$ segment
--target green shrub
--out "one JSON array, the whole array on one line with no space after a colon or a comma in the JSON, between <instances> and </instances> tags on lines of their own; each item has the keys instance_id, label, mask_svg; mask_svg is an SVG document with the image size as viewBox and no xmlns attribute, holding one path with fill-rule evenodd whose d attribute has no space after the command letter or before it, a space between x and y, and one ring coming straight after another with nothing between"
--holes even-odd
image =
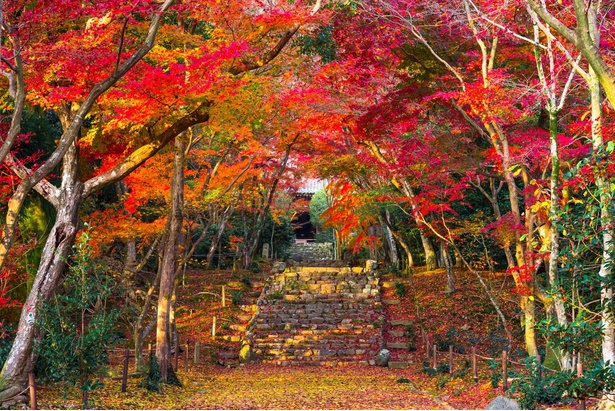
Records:
<instances>
[{"instance_id":1,"label":"green shrub","mask_svg":"<svg viewBox=\"0 0 615 411\"><path fill-rule=\"evenodd\" d=\"M11 349L15 334L16 328L12 325L3 323L3 321L0 321L0 369L1 369Z\"/></svg>"},{"instance_id":2,"label":"green shrub","mask_svg":"<svg viewBox=\"0 0 615 411\"><path fill-rule=\"evenodd\" d=\"M253 261L249 264L248 269L254 273L259 273L260 271L260 266L258 262L257 261Z\"/></svg>"},{"instance_id":3,"label":"green shrub","mask_svg":"<svg viewBox=\"0 0 615 411\"><path fill-rule=\"evenodd\" d=\"M138 387L145 388L149 391L154 391L159 392L161 389L160 380L161 376L159 364L155 355L151 355L149 362L147 363L147 367L146 372L142 380L138 383Z\"/></svg>"},{"instance_id":4,"label":"green shrub","mask_svg":"<svg viewBox=\"0 0 615 411\"><path fill-rule=\"evenodd\" d=\"M109 362L108 347L117 340L117 334L113 332L118 316L117 310L108 310L106 302L111 292L112 286L110 278L104 274L104 267L90 257L89 235L86 231L79 238L74 248L74 254L67 275L53 300L41 305L36 323L43 332L43 337L36 349L39 358L36 369L42 380L61 381L66 385L74 386L80 384L81 391L89 391L103 385L95 377L97 373L101 372ZM82 406L87 408L87 402Z\"/></svg>"},{"instance_id":5,"label":"green shrub","mask_svg":"<svg viewBox=\"0 0 615 411\"><path fill-rule=\"evenodd\" d=\"M500 370L500 363L495 359L493 359L489 361L488 367L491 371L490 381L491 383L492 388L498 388L500 380L501 380L502 376L502 374Z\"/></svg>"},{"instance_id":6,"label":"green shrub","mask_svg":"<svg viewBox=\"0 0 615 411\"><path fill-rule=\"evenodd\" d=\"M251 289L253 284L252 283L251 279L247 276L242 276L241 280L239 281L245 285L247 289Z\"/></svg>"},{"instance_id":7,"label":"green shrub","mask_svg":"<svg viewBox=\"0 0 615 411\"><path fill-rule=\"evenodd\" d=\"M396 295L400 298L406 297L407 291L405 284L402 282L399 281L394 284L394 286Z\"/></svg>"},{"instance_id":8,"label":"green shrub","mask_svg":"<svg viewBox=\"0 0 615 411\"><path fill-rule=\"evenodd\" d=\"M229 293L231 294L232 302L233 305L237 306L241 304L243 300L243 292L239 290L230 290Z\"/></svg>"},{"instance_id":9,"label":"green shrub","mask_svg":"<svg viewBox=\"0 0 615 411\"><path fill-rule=\"evenodd\" d=\"M423 362L422 372L428 374L428 375L433 376L439 373L446 374L448 374L450 369L449 366L448 362L442 362L438 364L436 368L433 368L432 363L428 361L424 361L426 362Z\"/></svg>"},{"instance_id":10,"label":"green shrub","mask_svg":"<svg viewBox=\"0 0 615 411\"><path fill-rule=\"evenodd\" d=\"M410 323L412 324L407 325L405 329L405 334L408 339L409 342L408 349L413 352L417 350L416 341L416 327L414 323Z\"/></svg>"}]
</instances>

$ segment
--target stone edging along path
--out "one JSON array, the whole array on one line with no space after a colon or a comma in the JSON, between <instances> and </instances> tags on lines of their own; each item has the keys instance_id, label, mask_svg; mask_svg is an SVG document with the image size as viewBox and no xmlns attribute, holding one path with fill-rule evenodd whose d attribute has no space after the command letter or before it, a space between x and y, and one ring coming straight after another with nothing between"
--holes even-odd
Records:
<instances>
[{"instance_id":1,"label":"stone edging along path","mask_svg":"<svg viewBox=\"0 0 615 411\"><path fill-rule=\"evenodd\" d=\"M383 344L382 327L385 319L380 296L379 274L376 270L359 267L292 267L279 274L274 274L269 278L257 303L256 311L249 325L243 342L240 359L280 365L317 365L334 366L352 364L375 364L375 359Z\"/></svg>"}]
</instances>

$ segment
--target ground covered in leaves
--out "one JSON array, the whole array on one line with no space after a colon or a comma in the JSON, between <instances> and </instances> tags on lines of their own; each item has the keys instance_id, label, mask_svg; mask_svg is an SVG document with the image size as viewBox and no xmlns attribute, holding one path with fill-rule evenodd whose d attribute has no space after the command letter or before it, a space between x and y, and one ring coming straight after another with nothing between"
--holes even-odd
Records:
<instances>
[{"instance_id":1,"label":"ground covered in leaves","mask_svg":"<svg viewBox=\"0 0 615 411\"><path fill-rule=\"evenodd\" d=\"M393 369L371 366L324 367L277 367L272 365L250 364L236 368L220 366L217 361L220 350L234 349L230 340L224 340L224 335L236 334L234 324L247 314L242 308L253 304L266 275L242 272L196 270L188 273L184 286L180 286L180 298L177 312L180 340L199 341L202 346L201 365L192 365L192 354L188 373L184 373L184 358L180 359L178 375L184 387L164 385L161 393L149 392L137 386L138 378L129 379L127 392L122 393L120 380L121 356L119 352L112 360L111 371L103 380L105 386L90 393L90 407L109 409L483 409L495 396L503 394L497 361L489 361L484 358L497 357L504 335L493 308L473 275L463 270L457 272L457 291L451 295L444 292L446 279L443 270L416 272L410 277L388 272L383 277L383 299L398 299L399 304L385 306L386 318L412 320L414 329L413 348L399 355L411 363L409 368ZM512 282L506 275L486 273L486 280L510 320L509 326L516 339L513 345L513 351L521 347L519 322L515 312L515 296L511 294ZM78 390L65 390L58 385L41 387L38 407L50 409L82 408ZM455 346L454 374L450 375L445 367L436 371L427 360L424 334L439 349L438 365L448 362L446 350L449 345ZM469 354L473 345L483 357L478 366L479 383L474 382ZM215 339L211 336L212 316L217 316L219 333ZM225 285L229 303L220 307L221 285ZM237 291L235 305L230 302L229 289ZM385 326L385 337L391 341L395 340Z\"/></svg>"}]
</instances>

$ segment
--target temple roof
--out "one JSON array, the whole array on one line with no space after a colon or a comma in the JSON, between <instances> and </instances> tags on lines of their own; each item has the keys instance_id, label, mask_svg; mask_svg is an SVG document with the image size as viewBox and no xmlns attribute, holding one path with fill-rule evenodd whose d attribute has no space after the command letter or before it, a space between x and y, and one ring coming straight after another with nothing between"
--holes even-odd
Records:
<instances>
[{"instance_id":1,"label":"temple roof","mask_svg":"<svg viewBox=\"0 0 615 411\"><path fill-rule=\"evenodd\" d=\"M297 191L296 195L303 197L310 197L318 190L327 186L328 182L327 180L313 179L304 179L302 184Z\"/></svg>"}]
</instances>

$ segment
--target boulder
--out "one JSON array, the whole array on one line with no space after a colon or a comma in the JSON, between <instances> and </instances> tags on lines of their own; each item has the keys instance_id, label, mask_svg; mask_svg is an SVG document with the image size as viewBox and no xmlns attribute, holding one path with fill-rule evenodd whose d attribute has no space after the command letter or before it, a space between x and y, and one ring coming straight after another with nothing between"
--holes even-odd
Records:
<instances>
[{"instance_id":1,"label":"boulder","mask_svg":"<svg viewBox=\"0 0 615 411\"><path fill-rule=\"evenodd\" d=\"M246 363L250 361L251 359L252 353L250 345L246 343L244 343L241 348L239 354L239 362L242 363Z\"/></svg>"},{"instance_id":2,"label":"boulder","mask_svg":"<svg viewBox=\"0 0 615 411\"><path fill-rule=\"evenodd\" d=\"M274 262L272 266L272 268L271 273L274 274L282 273L285 271L286 267L287 266L285 262Z\"/></svg>"},{"instance_id":3,"label":"boulder","mask_svg":"<svg viewBox=\"0 0 615 411\"><path fill-rule=\"evenodd\" d=\"M377 354L376 359L376 365L383 367L387 366L391 356L390 351L386 349L383 349Z\"/></svg>"},{"instance_id":4,"label":"boulder","mask_svg":"<svg viewBox=\"0 0 615 411\"><path fill-rule=\"evenodd\" d=\"M519 410L520 408L518 402L513 399L506 397L502 396L498 396L487 405L486 410Z\"/></svg>"}]
</instances>

